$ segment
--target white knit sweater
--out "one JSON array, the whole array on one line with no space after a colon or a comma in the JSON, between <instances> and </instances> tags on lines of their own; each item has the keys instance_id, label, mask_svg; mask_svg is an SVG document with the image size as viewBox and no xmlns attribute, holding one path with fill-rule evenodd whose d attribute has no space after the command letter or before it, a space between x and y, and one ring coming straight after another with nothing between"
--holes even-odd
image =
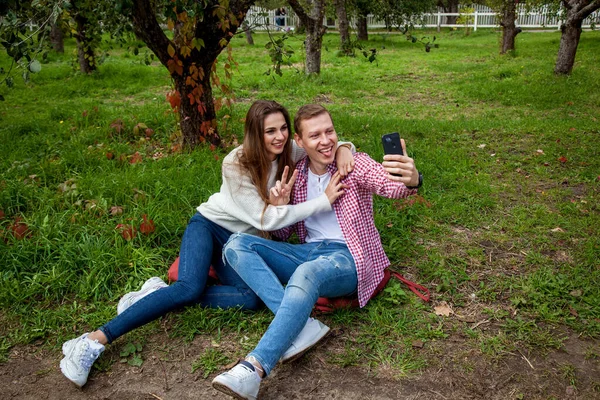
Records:
<instances>
[{"instance_id":1,"label":"white knit sweater","mask_svg":"<svg viewBox=\"0 0 600 400\"><path fill-rule=\"evenodd\" d=\"M294 205L276 206L269 205L265 210L265 205L251 179L250 175L239 166L238 153L243 147L239 146L228 154L223 161L222 168L222 183L220 191L210 196L207 202L200 205L197 209L204 217L233 232L241 232L253 234L257 234L259 230L268 231L276 230L293 224L319 212L330 211L332 208L327 197L324 193L319 197L303 203ZM272 161L267 187L270 189L280 177L276 177L278 161ZM294 143L293 150L293 158L295 162L302 158L306 153Z\"/></svg>"}]
</instances>

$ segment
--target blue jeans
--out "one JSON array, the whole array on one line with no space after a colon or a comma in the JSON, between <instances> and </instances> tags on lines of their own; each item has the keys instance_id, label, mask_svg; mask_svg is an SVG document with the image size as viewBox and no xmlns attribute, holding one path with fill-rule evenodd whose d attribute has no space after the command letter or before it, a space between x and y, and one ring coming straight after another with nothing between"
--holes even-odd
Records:
<instances>
[{"instance_id":1,"label":"blue jeans","mask_svg":"<svg viewBox=\"0 0 600 400\"><path fill-rule=\"evenodd\" d=\"M246 234L237 233L233 235L223 250L224 257L231 266L274 313L275 317L255 349L248 355L255 357L260 363L267 375L269 373L303 328L318 298L322 296L329 297L336 297L352 295L357 291L357 275L354 260L346 245L341 243L329 241L303 244L293 244L273 241ZM287 284L284 290L283 283Z\"/></svg>"},{"instance_id":2,"label":"blue jeans","mask_svg":"<svg viewBox=\"0 0 600 400\"><path fill-rule=\"evenodd\" d=\"M222 257L222 249L225 242L229 239L231 232L209 220L197 212L190 220L183 236L180 251L180 258L178 272L178 280L167 287L157 290L142 298L106 324L99 328L106 336L110 343L122 335L132 330L158 318L173 310L190 305L199 304L206 307L227 309L226 308L239 307L246 309L257 309L261 304L259 299L230 266L225 264ZM206 286L209 268L212 263L222 285Z\"/></svg>"}]
</instances>

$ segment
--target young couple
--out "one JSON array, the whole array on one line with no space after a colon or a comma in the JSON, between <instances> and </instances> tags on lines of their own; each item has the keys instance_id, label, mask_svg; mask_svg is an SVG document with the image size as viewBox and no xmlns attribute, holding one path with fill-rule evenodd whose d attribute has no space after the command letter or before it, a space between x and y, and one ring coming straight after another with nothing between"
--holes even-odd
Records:
<instances>
[{"instance_id":1,"label":"young couple","mask_svg":"<svg viewBox=\"0 0 600 400\"><path fill-rule=\"evenodd\" d=\"M260 305L259 296L279 316L286 305L283 284L290 279L293 272L291 267L284 271L271 271L282 275L273 287L252 288L254 281L245 282L222 256L222 247L234 232L249 234L251 238L265 231L274 231L307 219L315 214L331 212L341 208L334 203L343 193L345 198L354 190L358 190L356 200L362 200L364 189L349 182L344 185L339 181L353 169L364 175L363 164L376 169L381 182L372 184L386 186L385 195L390 195L389 188L397 188L393 195L399 197L412 193L403 184L417 184L416 171L411 158L396 156L383 163L385 168L359 153L354 161L350 149L338 145L333 126L313 137L314 143L319 143L318 136L327 146L318 144L314 150L299 140L300 148L293 145L289 132L290 120L287 110L274 101L257 101L250 108L246 118L244 144L231 152L223 161L221 189L198 208L198 213L192 217L183 236L180 254L178 281L168 286L159 278L150 278L140 291L126 294L119 303L117 317L93 332L84 334L63 344L64 357L60 364L62 373L79 387L85 384L92 365L105 347L120 336L169 312L187 305L199 304L210 307L255 309ZM275 362L267 361L274 357L276 362L284 353L291 359L305 351L307 347L301 343L291 344L300 330L315 343L324 328L319 322L308 318L309 310L297 330L294 323L293 330L283 329L291 339L284 339L288 346L281 352L278 348L266 357L258 353L248 359L255 364L240 363L227 376L238 376L240 368L258 374L259 369L270 371ZM339 165L339 172L332 177L323 175L323 183L319 182L318 193L308 192L308 201L302 203L296 194L289 205L291 189L298 177L297 186L305 176L295 171L288 182L287 176L294 163L304 156L304 150L319 153L317 164L325 161L334 169ZM355 253L350 241L374 233L368 240L381 246L377 232L363 231L365 227L359 226L362 233L352 232L354 239L348 238L348 247L356 261L359 282L361 278L360 266L374 269L366 274L374 288L381 278L379 268L388 264L382 250ZM212 263L222 284L218 286L206 286L208 271ZM235 394L240 398L255 398L259 383L251 394ZM359 296L364 296L370 289L359 283ZM264 338L268 343L275 323L275 319ZM221 388L237 393L235 389L221 383ZM383 188L370 188L364 187L379 194ZM331 229L328 224L322 234L329 235ZM393 177L388 173L401 173L403 177ZM346 247L331 240L331 246ZM248 266L254 270L262 270L258 265ZM298 166L307 166L308 162L304 159ZM384 257L378 260L371 260L371 256ZM219 385L221 375L215 381L215 386ZM370 214L370 210L355 210ZM353 220L354 215L342 216ZM352 293L356 288L342 294ZM265 266L263 273L269 273Z\"/></svg>"}]
</instances>

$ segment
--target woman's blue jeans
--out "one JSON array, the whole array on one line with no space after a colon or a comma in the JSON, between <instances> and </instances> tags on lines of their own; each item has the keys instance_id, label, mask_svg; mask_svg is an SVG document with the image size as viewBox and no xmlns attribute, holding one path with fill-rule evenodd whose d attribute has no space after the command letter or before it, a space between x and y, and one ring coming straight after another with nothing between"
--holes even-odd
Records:
<instances>
[{"instance_id":1,"label":"woman's blue jeans","mask_svg":"<svg viewBox=\"0 0 600 400\"><path fill-rule=\"evenodd\" d=\"M275 314L274 319L256 347L249 355L255 357L260 363L267 375L269 373L303 328L319 296L336 297L352 295L357 291L357 275L354 260L346 245L338 242L326 241L303 244L293 244L273 241L250 235L238 233L233 235L222 251L227 262Z\"/></svg>"},{"instance_id":2,"label":"woman's blue jeans","mask_svg":"<svg viewBox=\"0 0 600 400\"><path fill-rule=\"evenodd\" d=\"M240 307L244 309L257 309L261 303L259 299L230 266L224 264L222 254L223 244L231 237L231 232L209 220L197 212L190 220L183 236L179 257L178 280L167 287L157 290L142 298L106 324L99 328L106 336L110 343L122 335L132 330L158 318L173 310L190 305L199 304L206 307L217 308L223 308ZM209 268L212 263L222 285L206 286Z\"/></svg>"}]
</instances>

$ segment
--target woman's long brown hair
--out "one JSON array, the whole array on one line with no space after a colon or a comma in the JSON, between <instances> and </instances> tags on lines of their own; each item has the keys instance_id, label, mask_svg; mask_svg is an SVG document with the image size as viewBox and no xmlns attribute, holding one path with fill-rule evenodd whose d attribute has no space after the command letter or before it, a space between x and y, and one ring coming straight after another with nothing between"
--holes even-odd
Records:
<instances>
[{"instance_id":1,"label":"woman's long brown hair","mask_svg":"<svg viewBox=\"0 0 600 400\"><path fill-rule=\"evenodd\" d=\"M290 176L295 167L292 157L292 126L288 111L281 105L274 101L262 100L257 100L251 106L246 116L244 133L243 150L238 157L239 162L242 168L248 171L255 186L265 204L265 210L268 205L268 191L267 184L270 173L271 163L265 147L264 138L264 121L267 116L276 113L280 113L284 116L288 129L288 137L284 147L284 151L278 157L278 168L275 176L280 178L286 165L289 166Z\"/></svg>"}]
</instances>

